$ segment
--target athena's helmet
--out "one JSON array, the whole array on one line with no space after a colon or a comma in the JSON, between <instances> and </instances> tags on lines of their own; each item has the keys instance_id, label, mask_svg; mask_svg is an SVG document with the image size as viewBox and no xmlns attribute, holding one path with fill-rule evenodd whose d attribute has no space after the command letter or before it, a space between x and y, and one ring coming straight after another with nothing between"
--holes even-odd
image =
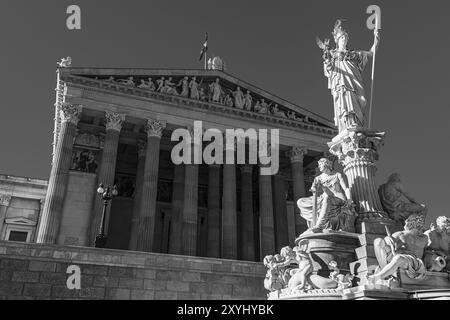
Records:
<instances>
[{"instance_id":1,"label":"athena's helmet","mask_svg":"<svg viewBox=\"0 0 450 320\"><path fill-rule=\"evenodd\" d=\"M343 27L343 22L347 20L344 19L338 19L335 24L334 29L332 33L335 42L337 45L338 40L341 36L346 35L347 39L349 39L349 36L347 32Z\"/></svg>"}]
</instances>

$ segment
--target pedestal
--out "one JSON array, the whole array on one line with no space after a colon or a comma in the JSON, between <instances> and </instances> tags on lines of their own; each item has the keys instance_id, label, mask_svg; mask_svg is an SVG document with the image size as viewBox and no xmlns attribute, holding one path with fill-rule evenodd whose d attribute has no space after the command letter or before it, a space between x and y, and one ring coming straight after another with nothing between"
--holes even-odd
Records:
<instances>
[{"instance_id":1,"label":"pedestal","mask_svg":"<svg viewBox=\"0 0 450 320\"><path fill-rule=\"evenodd\" d=\"M378 159L378 148L384 144L384 133L365 129L351 128L342 132L329 143L330 152L338 157L339 161L344 166L344 172L347 176L353 202L355 203L357 211L359 215L359 221L364 221L368 219L381 218L387 218L387 214L383 211L375 183L376 164L375 163Z\"/></svg>"}]
</instances>

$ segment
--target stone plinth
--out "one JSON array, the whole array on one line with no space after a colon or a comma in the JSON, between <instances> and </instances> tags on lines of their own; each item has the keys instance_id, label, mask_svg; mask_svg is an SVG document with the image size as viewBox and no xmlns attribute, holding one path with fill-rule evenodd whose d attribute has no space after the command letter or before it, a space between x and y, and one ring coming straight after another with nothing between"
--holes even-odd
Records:
<instances>
[{"instance_id":1,"label":"stone plinth","mask_svg":"<svg viewBox=\"0 0 450 320\"><path fill-rule=\"evenodd\" d=\"M313 263L313 273L325 277L329 276L330 272L328 264L332 261L336 261L339 269L340 269L342 274L350 273L349 264L355 260L355 250L359 245L358 234L342 232L330 232L328 233L310 233L304 234L297 238L296 243L302 245L307 245L307 249L310 253Z\"/></svg>"},{"instance_id":2,"label":"stone plinth","mask_svg":"<svg viewBox=\"0 0 450 320\"><path fill-rule=\"evenodd\" d=\"M266 270L262 263L153 253L69 246L48 245L0 241L0 299L74 299L97 300L229 300L266 300L266 292L263 285ZM72 290L67 289L67 279L72 274L67 274L67 268L72 265L79 266L81 274L81 288Z\"/></svg>"},{"instance_id":3,"label":"stone plinth","mask_svg":"<svg viewBox=\"0 0 450 320\"><path fill-rule=\"evenodd\" d=\"M344 166L344 171L347 176L353 202L355 203L360 220L367 217L374 218L387 216L383 211L375 183L375 174L377 169L375 163L378 159L378 148L384 143L384 133L373 131L355 128L345 130L337 136L328 144L330 148L330 152L338 157L339 161Z\"/></svg>"},{"instance_id":4,"label":"stone plinth","mask_svg":"<svg viewBox=\"0 0 450 320\"><path fill-rule=\"evenodd\" d=\"M373 272L378 265L374 250L373 243L376 238L383 238L387 236L386 231L386 226L391 233L391 234L403 230L403 226L399 223L387 218L370 218L366 216L362 220L357 223L357 233L359 233L359 245L355 250L356 256L356 260L350 264L351 273L355 275L355 281L358 285L362 285L366 284L366 277L368 273Z\"/></svg>"}]
</instances>

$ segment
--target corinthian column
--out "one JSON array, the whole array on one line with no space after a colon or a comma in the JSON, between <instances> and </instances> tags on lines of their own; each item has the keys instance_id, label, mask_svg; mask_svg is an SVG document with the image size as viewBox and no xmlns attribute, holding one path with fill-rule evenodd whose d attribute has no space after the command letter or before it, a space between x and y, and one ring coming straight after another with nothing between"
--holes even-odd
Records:
<instances>
[{"instance_id":1,"label":"corinthian column","mask_svg":"<svg viewBox=\"0 0 450 320\"><path fill-rule=\"evenodd\" d=\"M273 178L273 190L275 219L276 233L275 231L276 247L276 251L278 251L285 246L289 245L288 221L287 216L286 199L286 195L285 176L279 172Z\"/></svg>"},{"instance_id":2,"label":"corinthian column","mask_svg":"<svg viewBox=\"0 0 450 320\"><path fill-rule=\"evenodd\" d=\"M133 203L133 210L131 224L131 229L129 247L130 250L136 250L137 244L137 236L139 216L139 207L141 202L142 194L142 190L144 171L145 164L146 146L146 142L144 141L138 140L137 144L138 152L137 172L136 177L136 182L135 195Z\"/></svg>"},{"instance_id":3,"label":"corinthian column","mask_svg":"<svg viewBox=\"0 0 450 320\"><path fill-rule=\"evenodd\" d=\"M207 256L210 257L219 258L221 253L220 240L220 172L220 165L216 164L211 164L213 165L209 165L209 170L208 197L208 217L207 221L208 225L208 233Z\"/></svg>"},{"instance_id":4,"label":"corinthian column","mask_svg":"<svg viewBox=\"0 0 450 320\"><path fill-rule=\"evenodd\" d=\"M156 217L156 206L157 192L158 174L160 150L160 143L163 131L166 126L165 122L150 119L147 123L147 146L144 170L144 177L142 190L141 203L139 207L138 233L137 244L137 250L142 251L150 252L154 250L155 221Z\"/></svg>"},{"instance_id":5,"label":"corinthian column","mask_svg":"<svg viewBox=\"0 0 450 320\"><path fill-rule=\"evenodd\" d=\"M261 168L260 166L259 183L259 200L260 222L260 229L261 257L263 257L270 254L271 255L275 253L275 245L274 222L274 217L272 197L272 176L268 175L261 175Z\"/></svg>"},{"instance_id":6,"label":"corinthian column","mask_svg":"<svg viewBox=\"0 0 450 320\"><path fill-rule=\"evenodd\" d=\"M0 237L3 229L4 223L6 216L7 210L10 204L11 198L11 196L9 195L0 195Z\"/></svg>"},{"instance_id":7,"label":"corinthian column","mask_svg":"<svg viewBox=\"0 0 450 320\"><path fill-rule=\"evenodd\" d=\"M241 219L242 226L241 231L242 229L242 260L254 261L255 259L254 229L253 198L253 178L252 180L253 166L251 165L244 165L240 167L241 175L241 211L242 221Z\"/></svg>"},{"instance_id":8,"label":"corinthian column","mask_svg":"<svg viewBox=\"0 0 450 320\"><path fill-rule=\"evenodd\" d=\"M295 226L296 236L297 236L307 230L307 225L306 221L300 215L300 211L297 205L297 201L301 198L306 196L303 164L304 156L308 152L307 148L299 146L293 146L289 153L289 155L291 162L291 167L293 183L293 189L295 220Z\"/></svg>"},{"instance_id":9,"label":"corinthian column","mask_svg":"<svg viewBox=\"0 0 450 320\"><path fill-rule=\"evenodd\" d=\"M97 180L98 184L103 183L105 187L110 186L112 187L114 183L117 158L117 152L119 140L119 137L123 122L125 119L125 115L113 112L106 111L106 134L99 172ZM93 246L94 244L96 236L99 233L102 216L103 201L101 197L97 195L94 199L94 205L92 214L91 233L91 242ZM105 217L105 234L108 233L110 210L110 206L108 206Z\"/></svg>"},{"instance_id":10,"label":"corinthian column","mask_svg":"<svg viewBox=\"0 0 450 320\"><path fill-rule=\"evenodd\" d=\"M222 258L227 259L237 259L237 224L236 181L236 164L223 164L223 186L222 209Z\"/></svg>"},{"instance_id":11,"label":"corinthian column","mask_svg":"<svg viewBox=\"0 0 450 320\"><path fill-rule=\"evenodd\" d=\"M172 197L171 220L171 225L169 239L169 254L181 254L181 243L182 222L183 224L182 215L183 211L184 195L185 167L184 163L179 165L175 165L174 170L174 175Z\"/></svg>"},{"instance_id":12,"label":"corinthian column","mask_svg":"<svg viewBox=\"0 0 450 320\"><path fill-rule=\"evenodd\" d=\"M61 126L49 180L44 208L41 214L37 238L37 243L44 243L55 244L59 230L68 176L72 158L73 143L76 133L76 128L81 114L82 106L62 105L60 114L61 122Z\"/></svg>"},{"instance_id":13,"label":"corinthian column","mask_svg":"<svg viewBox=\"0 0 450 320\"><path fill-rule=\"evenodd\" d=\"M182 214L182 254L185 255L195 256L197 253L197 232L198 210L198 176L199 170L198 165L192 163L194 159L193 154L196 147L195 141L201 141L201 138L197 140L194 136L195 132L193 128L189 128L190 133L193 138L191 164L185 164L184 202L184 206Z\"/></svg>"},{"instance_id":14,"label":"corinthian column","mask_svg":"<svg viewBox=\"0 0 450 320\"><path fill-rule=\"evenodd\" d=\"M384 133L381 133L367 130L366 131L347 129L344 135L340 135L329 144L331 153L337 156L340 162L344 167L344 171L347 176L353 202L355 203L360 220L375 218L385 218L386 214L383 211L377 190L375 186L375 174L377 169L375 163L378 159L378 148L384 143Z\"/></svg>"}]
</instances>

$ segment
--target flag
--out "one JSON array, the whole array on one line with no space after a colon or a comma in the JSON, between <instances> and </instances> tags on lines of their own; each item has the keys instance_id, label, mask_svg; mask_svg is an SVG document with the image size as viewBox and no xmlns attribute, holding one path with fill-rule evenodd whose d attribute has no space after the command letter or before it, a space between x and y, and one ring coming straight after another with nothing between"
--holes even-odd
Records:
<instances>
[{"instance_id":1,"label":"flag","mask_svg":"<svg viewBox=\"0 0 450 320\"><path fill-rule=\"evenodd\" d=\"M199 61L201 61L203 57L206 53L208 49L207 43L208 41L208 33L206 33L205 38L205 40L200 54Z\"/></svg>"}]
</instances>

